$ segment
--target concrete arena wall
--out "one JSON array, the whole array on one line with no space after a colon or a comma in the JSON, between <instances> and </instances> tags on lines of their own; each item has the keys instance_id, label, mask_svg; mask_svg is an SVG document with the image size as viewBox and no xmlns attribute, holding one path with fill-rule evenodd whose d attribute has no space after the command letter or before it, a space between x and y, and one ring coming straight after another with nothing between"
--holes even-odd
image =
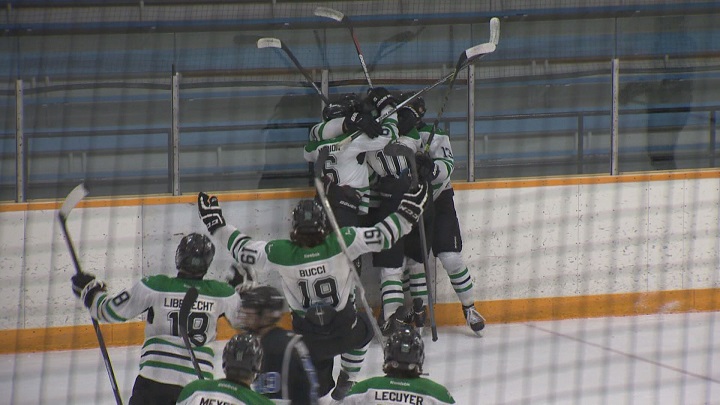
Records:
<instances>
[{"instance_id":1,"label":"concrete arena wall","mask_svg":"<svg viewBox=\"0 0 720 405\"><path fill-rule=\"evenodd\" d=\"M671 311L720 310L718 295L720 171L708 171L481 182L456 184L456 203L464 239L464 257L471 270L476 288L476 300L489 323ZM86 310L72 294L69 279L75 271L55 216L59 202L0 205L0 304L9 309L0 316L0 340L8 352L71 348L96 345ZM116 291L130 285L144 275L174 273L174 251L183 234L205 230L196 212L194 195L179 197L151 197L108 200L88 198L71 213L68 224L83 270L94 273ZM235 193L218 195L227 220L258 239L285 238L290 225L289 212L297 200L311 196L312 190ZM438 275L436 316L440 325L462 323L456 299L439 261L431 262ZM107 344L139 344L142 340L142 322L105 326ZM378 275L365 262L363 276L371 305L379 305ZM223 278L231 260L224 246L216 246L218 250L209 277ZM277 274L260 274L260 282L279 286Z\"/></svg>"}]
</instances>

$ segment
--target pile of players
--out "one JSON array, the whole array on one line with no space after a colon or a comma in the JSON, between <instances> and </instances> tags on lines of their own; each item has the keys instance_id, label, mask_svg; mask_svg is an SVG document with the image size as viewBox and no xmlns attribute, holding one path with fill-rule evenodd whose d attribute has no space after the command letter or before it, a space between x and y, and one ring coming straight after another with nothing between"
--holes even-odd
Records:
<instances>
[{"instance_id":1,"label":"pile of players","mask_svg":"<svg viewBox=\"0 0 720 405\"><path fill-rule=\"evenodd\" d=\"M469 327L477 333L484 328L484 320L474 307L471 276L461 257L462 244L450 180L453 162L448 135L438 131L426 147L432 128L421 121L426 109L421 97L398 109L398 98L383 88L373 88L363 100L348 96L324 108L322 122L312 128L305 156L315 162L324 147L329 152L320 164L326 191L333 213L342 228L342 242L334 234L325 211L317 199L300 201L293 211L290 239L263 241L253 239L226 221L217 197L200 192L197 204L199 216L214 240L228 249L237 263L229 283L203 279L215 255L215 246L209 237L195 233L183 237L175 253L177 276L147 276L129 288L110 295L105 284L86 272L72 277L73 290L97 321L124 322L144 314L146 326L139 371L129 404L195 404L206 403L255 404L272 403L315 404L326 394L345 403L369 403L370 398L381 398L388 403L402 403L411 395L424 397L425 403L455 403L445 388L421 376L425 349L418 329L426 324L427 284L422 263L428 253L418 250L418 222L424 221L428 246L442 263L459 298ZM385 340L385 376L355 383L371 340L375 321L365 312L356 310L354 280L348 262L369 253L381 276L382 308L380 319ZM222 365L226 378L213 381L213 342L216 338L218 318L225 316L239 333L225 345ZM191 285L200 292L187 324L191 347L187 348L178 331L179 303ZM283 293L269 286L256 286L258 272L273 272L280 276ZM291 314L293 333L277 327L286 301ZM390 143L404 144L412 154L387 155L385 146ZM336 382L333 376L333 363L339 355L341 368ZM408 380L397 388L389 389L387 379ZM416 163L418 178L413 180L409 166ZM341 142L350 136L355 138L340 148Z\"/></svg>"}]
</instances>

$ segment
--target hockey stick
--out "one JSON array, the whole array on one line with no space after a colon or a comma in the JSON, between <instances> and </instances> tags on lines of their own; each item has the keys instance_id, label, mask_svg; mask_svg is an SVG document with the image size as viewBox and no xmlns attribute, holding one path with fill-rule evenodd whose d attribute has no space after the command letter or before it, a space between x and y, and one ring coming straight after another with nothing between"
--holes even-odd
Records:
<instances>
[{"instance_id":1,"label":"hockey stick","mask_svg":"<svg viewBox=\"0 0 720 405\"><path fill-rule=\"evenodd\" d=\"M194 369L200 380L204 379L198 361L192 348L188 333L188 325L190 312L194 304L198 297L199 293L195 287L191 286L187 291L182 301L179 312L179 332L189 353Z\"/></svg>"},{"instance_id":2,"label":"hockey stick","mask_svg":"<svg viewBox=\"0 0 720 405\"><path fill-rule=\"evenodd\" d=\"M356 35L355 36L354 28L349 18L340 11L326 7L317 7L313 13L318 16L332 19L346 25L349 30L361 65L368 84L371 89L374 87L370 78L368 69Z\"/></svg>"},{"instance_id":3,"label":"hockey stick","mask_svg":"<svg viewBox=\"0 0 720 405\"><path fill-rule=\"evenodd\" d=\"M280 39L269 37L257 39L257 47L261 49L264 48L273 48L282 49L288 57L303 75L307 81L321 98L327 106L330 102L328 98L317 85L313 79L302 66L292 52Z\"/></svg>"},{"instance_id":4,"label":"hockey stick","mask_svg":"<svg viewBox=\"0 0 720 405\"><path fill-rule=\"evenodd\" d=\"M364 309L370 318L370 324L373 329L375 337L380 345L383 345L382 333L377 323L373 321L373 313L367 301L364 288L354 263L349 253L344 239L325 192L322 181L319 175L323 170L316 167L315 171L314 182L318 196L325 210L338 242L350 268L350 272L360 297L361 303ZM329 148L322 148L319 153L316 163L318 167L324 167L325 163L329 155Z\"/></svg>"},{"instance_id":5,"label":"hockey stick","mask_svg":"<svg viewBox=\"0 0 720 405\"><path fill-rule=\"evenodd\" d=\"M425 153L429 152L430 144L435 135L440 120L443 115L456 80L459 73L464 67L468 65L471 59L476 60L494 51L499 41L499 19L496 17L492 17L489 24L490 28L489 42L479 46L485 46L492 51L481 53L468 53L467 51L460 56L451 75L450 81L439 111L433 123L433 126L424 149Z\"/></svg>"},{"instance_id":6,"label":"hockey stick","mask_svg":"<svg viewBox=\"0 0 720 405\"><path fill-rule=\"evenodd\" d=\"M420 215L418 223L418 228L423 258L423 264L424 268L428 294L428 310L430 319L432 338L433 342L438 341L438 335L436 322L434 312L434 293L427 279L430 272L428 260L428 249L427 240L425 234L425 230L424 215ZM417 166L414 154L408 146L395 142L386 145L383 150L383 153L389 156L403 156L407 160L411 173L411 180L410 189L415 191L418 187L418 181ZM432 188L428 191L432 194Z\"/></svg>"},{"instance_id":7,"label":"hockey stick","mask_svg":"<svg viewBox=\"0 0 720 405\"><path fill-rule=\"evenodd\" d=\"M67 227L66 221L70 213L77 205L88 193L82 182L72 190L66 197L61 207L58 212L58 218L77 274L83 274L78 257ZM101 352L105 366L111 385L117 405L122 405L122 402L115 376L104 339L97 320L91 317L92 322Z\"/></svg>"},{"instance_id":8,"label":"hockey stick","mask_svg":"<svg viewBox=\"0 0 720 405\"><path fill-rule=\"evenodd\" d=\"M496 47L492 42L488 42L474 46L463 51L456 65L456 70L435 82L419 90L386 113L378 117L376 121L380 122L417 98L455 76L463 69L475 60L486 54L494 52ZM342 148L347 144L359 136L363 132L358 130L338 143L338 147Z\"/></svg>"}]
</instances>

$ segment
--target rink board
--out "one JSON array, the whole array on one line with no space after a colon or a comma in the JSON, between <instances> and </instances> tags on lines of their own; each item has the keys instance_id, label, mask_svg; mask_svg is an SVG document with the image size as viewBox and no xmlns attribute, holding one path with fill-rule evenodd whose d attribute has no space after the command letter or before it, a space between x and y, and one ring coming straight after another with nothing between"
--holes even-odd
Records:
<instances>
[{"instance_id":1,"label":"rink board","mask_svg":"<svg viewBox=\"0 0 720 405\"><path fill-rule=\"evenodd\" d=\"M456 202L464 240L463 254L473 276L478 306L490 323L675 312L719 311L718 255L720 171L714 170L683 172L665 172L604 176L525 179L455 184ZM96 345L87 313L71 292L69 280L75 271L55 218L60 201L0 205L2 228L0 235L0 304L17 310L7 312L0 320L0 346L6 352L72 349ZM205 228L197 216L194 194L180 197L158 196L116 199L86 199L71 214L68 224L84 270L94 273L107 282L112 292L127 287L146 274L174 274L174 251L182 235ZM259 240L285 238L290 225L289 212L298 199L312 196L313 192L307 189L218 194L227 220ZM456 325L465 322L441 264L432 260L432 269L438 273L436 317L439 325ZM143 337L141 320L120 325L103 325L109 345L139 344ZM365 264L362 277L372 306L379 306L378 275ZM232 259L220 245L209 277L222 279ZM260 274L260 282L279 285L275 274Z\"/></svg>"}]
</instances>

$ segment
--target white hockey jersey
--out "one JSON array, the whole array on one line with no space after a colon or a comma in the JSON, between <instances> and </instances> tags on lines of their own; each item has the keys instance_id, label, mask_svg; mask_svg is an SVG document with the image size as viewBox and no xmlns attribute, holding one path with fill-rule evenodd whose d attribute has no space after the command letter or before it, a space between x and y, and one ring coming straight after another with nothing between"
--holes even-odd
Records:
<instances>
[{"instance_id":1,"label":"white hockey jersey","mask_svg":"<svg viewBox=\"0 0 720 405\"><path fill-rule=\"evenodd\" d=\"M257 241L244 234L231 225L227 225L214 232L222 245L227 246L233 257L241 264L254 267L258 271L275 271L280 275L284 294L291 310L303 316L308 308L319 303L330 304L340 312L347 304L355 288L348 262L334 233L328 235L323 243L311 248L303 248L288 240ZM354 259L365 253L376 252L387 248L411 230L412 224L401 216L394 213L372 227L345 227L341 230L349 255Z\"/></svg>"},{"instance_id":2,"label":"white hockey jersey","mask_svg":"<svg viewBox=\"0 0 720 405\"><path fill-rule=\"evenodd\" d=\"M239 296L229 284L214 280L196 280L156 275L143 278L129 289L124 290L112 296L105 292L95 294L90 308L91 316L99 321L111 323L121 323L145 313L145 339L141 352L140 373L143 377L163 383L183 386L197 378L189 354L179 333L179 311L182 300L189 287L193 286L198 289L199 295L188 318L188 332L195 354L205 378L212 378L214 351L208 344L216 339L218 319L224 315L235 329L239 327L239 309L241 301Z\"/></svg>"},{"instance_id":3,"label":"white hockey jersey","mask_svg":"<svg viewBox=\"0 0 720 405\"><path fill-rule=\"evenodd\" d=\"M449 135L441 129L438 128L432 140L429 150L429 154L439 171L439 175L431 183L433 190L433 199L437 199L441 192L452 187L451 180L452 173L454 170L454 160ZM433 124L426 124L418 130L422 144L420 148L424 149L433 128Z\"/></svg>"},{"instance_id":4,"label":"white hockey jersey","mask_svg":"<svg viewBox=\"0 0 720 405\"><path fill-rule=\"evenodd\" d=\"M396 115L392 114L383 121L383 135L372 139L363 133L340 149L337 145L353 133L343 133L342 127L344 118L336 118L329 121L318 123L310 129L310 140L304 149L304 159L309 162L316 162L319 152L323 148L329 148L329 156L323 167L323 174L331 178L338 185L351 187L359 192L361 196L361 202L358 209L361 214L366 214L368 210L369 170L365 160L365 153L372 154L376 151L381 150L389 142L396 137L397 129Z\"/></svg>"}]
</instances>

